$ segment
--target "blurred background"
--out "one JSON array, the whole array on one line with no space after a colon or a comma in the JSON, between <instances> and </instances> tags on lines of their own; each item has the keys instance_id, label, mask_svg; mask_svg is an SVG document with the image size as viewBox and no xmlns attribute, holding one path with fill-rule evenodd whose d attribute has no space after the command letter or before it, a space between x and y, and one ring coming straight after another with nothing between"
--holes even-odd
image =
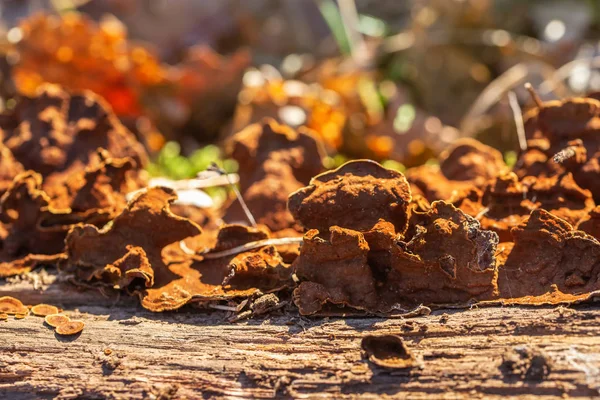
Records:
<instances>
[{"instance_id":1,"label":"blurred background","mask_svg":"<svg viewBox=\"0 0 600 400\"><path fill-rule=\"evenodd\" d=\"M510 164L518 147L514 119L506 93L514 90L523 111L534 105L523 85L529 81L543 100L600 92L600 2L592 0L406 0L3 0L0 4L2 48L0 96L2 109L13 107L18 93L31 94L44 82L59 83L71 89L90 89L104 96L121 119L141 139L153 156L150 173L178 179L192 177L223 156L220 146L231 134L268 116L295 127L305 125L315 130L327 145L329 167L333 167L350 158L373 158L397 170L434 161L437 154L460 136L474 137L501 150ZM226 170L236 170L232 160L223 160Z\"/></svg>"}]
</instances>

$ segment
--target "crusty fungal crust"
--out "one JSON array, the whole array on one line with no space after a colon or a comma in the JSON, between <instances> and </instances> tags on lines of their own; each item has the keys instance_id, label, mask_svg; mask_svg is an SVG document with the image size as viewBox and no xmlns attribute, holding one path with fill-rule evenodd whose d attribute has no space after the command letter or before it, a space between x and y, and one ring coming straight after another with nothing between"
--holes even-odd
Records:
<instances>
[{"instance_id":1,"label":"crusty fungal crust","mask_svg":"<svg viewBox=\"0 0 600 400\"><path fill-rule=\"evenodd\" d=\"M331 226L336 226L361 231L369 230L381 219L391 222L399 233L403 233L408 224L407 211L411 198L410 188L405 178L401 173L384 168L379 164L370 160L358 160L348 162L337 169L320 174L311 179L309 186L298 190L289 196L288 207L298 222L307 229L317 229L322 232L326 232Z\"/></svg>"}]
</instances>

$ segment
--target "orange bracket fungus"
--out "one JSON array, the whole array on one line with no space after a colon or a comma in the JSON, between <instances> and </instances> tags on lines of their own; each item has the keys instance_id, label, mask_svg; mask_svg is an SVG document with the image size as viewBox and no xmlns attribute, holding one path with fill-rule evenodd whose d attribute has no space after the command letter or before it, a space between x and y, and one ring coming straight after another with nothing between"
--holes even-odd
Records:
<instances>
[{"instance_id":1,"label":"orange bracket fungus","mask_svg":"<svg viewBox=\"0 0 600 400\"><path fill-rule=\"evenodd\" d=\"M155 187L139 193L110 225L103 229L88 225L74 227L67 237L67 255L66 268L74 270L79 278L86 281L100 281L116 288L122 288L138 295L143 306L152 311L162 311L176 309L191 301L228 299L277 290L289 284L291 271L284 263L274 247L267 245L238 253L221 256L210 256L247 243L268 238L268 232L258 229L232 225L223 227L217 235L216 242L205 255L189 255L178 247L181 240L187 239L202 243L201 230L195 223L171 213L169 206L177 197L171 189Z\"/></svg>"},{"instance_id":2,"label":"orange bracket fungus","mask_svg":"<svg viewBox=\"0 0 600 400\"><path fill-rule=\"evenodd\" d=\"M59 310L56 306L45 304L40 304L36 305L31 308L31 312L36 316L46 317L46 316L54 314L58 314Z\"/></svg>"},{"instance_id":3,"label":"orange bracket fungus","mask_svg":"<svg viewBox=\"0 0 600 400\"><path fill-rule=\"evenodd\" d=\"M484 228L492 230L499 234L501 242L511 241L510 230L527 217L531 211L538 209L544 209L574 225L587 215L594 207L594 201L590 192L579 187L569 172L544 178L526 177L519 179L515 173L510 172L499 176L483 191L474 189L452 199L453 203L463 211L478 218Z\"/></svg>"},{"instance_id":4,"label":"orange bracket fungus","mask_svg":"<svg viewBox=\"0 0 600 400\"><path fill-rule=\"evenodd\" d=\"M55 328L70 321L70 318L65 315L59 314L49 314L51 315L46 315L44 319L45 323L54 328Z\"/></svg>"},{"instance_id":5,"label":"orange bracket fungus","mask_svg":"<svg viewBox=\"0 0 600 400\"><path fill-rule=\"evenodd\" d=\"M76 267L76 274L83 280L99 279L119 288L126 288L136 279L144 286L149 287L153 285L156 274L165 273L169 274L166 264L169 260L164 260L161 255L163 248L168 245L201 233L201 229L194 223L184 218L176 216L169 211L169 203L177 199L174 191L166 188L154 187L141 192L131 201L123 212L112 221L111 225L101 229L91 225L82 225L74 227L69 233L66 239L67 257L67 266Z\"/></svg>"},{"instance_id":6,"label":"orange bracket fungus","mask_svg":"<svg viewBox=\"0 0 600 400\"><path fill-rule=\"evenodd\" d=\"M405 178L401 173L384 168L376 162L367 160L349 162L335 170L326 172L316 176L311 180L309 186L298 190L289 196L288 206L291 213L302 226L308 229L317 229L323 233L328 231L330 226L336 226L361 231L369 230L381 219L391 222L399 233L403 233L408 223L407 211L411 198L410 188Z\"/></svg>"},{"instance_id":7,"label":"orange bracket fungus","mask_svg":"<svg viewBox=\"0 0 600 400\"><path fill-rule=\"evenodd\" d=\"M349 162L334 172L324 174L314 179L312 185L290 196L290 208L304 225L318 227L307 232L299 256L292 265L301 283L294 292L294 300L303 314L316 314L328 303L375 312L385 312L422 303L452 303L492 297L496 292L494 281L496 266L495 255L498 239L495 233L481 229L478 221L451 205L442 201L434 202L427 211L409 211L410 191L403 175L386 170L374 162ZM365 202L363 207L359 207L362 192L374 194L372 202ZM324 230L324 226L337 220L345 223L345 227L333 225ZM338 205L329 212L325 204ZM321 182L333 182L329 187ZM352 196L343 197L346 191Z\"/></svg>"},{"instance_id":8,"label":"orange bracket fungus","mask_svg":"<svg viewBox=\"0 0 600 400\"><path fill-rule=\"evenodd\" d=\"M590 294L600 289L598 278L600 271L600 242L583 232L575 230L569 223L544 210L534 210L529 217L511 231L514 243L507 244L504 250L502 264L498 271L498 284L501 298L521 298L537 296L530 301L548 303L566 302L589 298Z\"/></svg>"},{"instance_id":9,"label":"orange bracket fungus","mask_svg":"<svg viewBox=\"0 0 600 400\"><path fill-rule=\"evenodd\" d=\"M423 194L429 201L450 199L456 192L460 192L474 188L483 188L492 179L507 168L500 152L473 139L466 138L456 141L454 145L440 155L440 165L425 165L409 169L406 173L406 177L412 188Z\"/></svg>"},{"instance_id":10,"label":"orange bracket fungus","mask_svg":"<svg viewBox=\"0 0 600 400\"><path fill-rule=\"evenodd\" d=\"M83 331L85 326L84 322L80 321L73 320L69 320L69 321L62 323L55 328L56 334L64 336L69 336L76 335Z\"/></svg>"},{"instance_id":11,"label":"orange bracket fungus","mask_svg":"<svg viewBox=\"0 0 600 400\"><path fill-rule=\"evenodd\" d=\"M0 313L11 315L21 315L29 313L29 309L19 300L15 298L8 296L0 297Z\"/></svg>"}]
</instances>

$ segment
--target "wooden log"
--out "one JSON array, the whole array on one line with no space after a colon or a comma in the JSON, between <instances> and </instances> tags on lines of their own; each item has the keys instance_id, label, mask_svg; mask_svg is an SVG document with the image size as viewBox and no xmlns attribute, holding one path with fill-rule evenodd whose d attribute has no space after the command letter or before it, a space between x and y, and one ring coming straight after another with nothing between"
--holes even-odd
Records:
<instances>
[{"instance_id":1,"label":"wooden log","mask_svg":"<svg viewBox=\"0 0 600 400\"><path fill-rule=\"evenodd\" d=\"M42 302L63 306L71 317L85 321L86 327L79 337L61 338L38 317L0 321L0 398L13 399L51 398L123 399L248 398L373 398L385 395L394 398L504 398L508 396L553 398L598 396L600 387L600 308L591 305L568 308L527 308L517 307L435 311L430 315L407 319L358 318L303 318L292 312L230 324L222 311L208 313L188 308L179 312L155 314L144 311L133 298L106 298L93 291L75 291L65 283L53 282L35 290L30 281L0 283L0 295L14 295L27 304ZM419 366L408 370L384 369L369 362L361 349L361 338L369 334L390 334L400 335L418 360ZM513 354L522 346L543 351L543 362L550 366L550 373L540 381L512 374L502 364L506 354ZM528 369L530 360L524 360L524 368Z\"/></svg>"}]
</instances>

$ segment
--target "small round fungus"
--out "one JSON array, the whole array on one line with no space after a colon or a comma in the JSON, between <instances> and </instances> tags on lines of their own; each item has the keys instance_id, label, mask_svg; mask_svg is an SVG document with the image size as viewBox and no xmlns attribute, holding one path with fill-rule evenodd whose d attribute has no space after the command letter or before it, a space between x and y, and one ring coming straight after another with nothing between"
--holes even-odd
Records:
<instances>
[{"instance_id":1,"label":"small round fungus","mask_svg":"<svg viewBox=\"0 0 600 400\"><path fill-rule=\"evenodd\" d=\"M22 313L18 313L20 314L15 314L14 318L17 319L22 319L26 318L28 314Z\"/></svg>"},{"instance_id":2,"label":"small round fungus","mask_svg":"<svg viewBox=\"0 0 600 400\"><path fill-rule=\"evenodd\" d=\"M23 305L21 301L15 298L9 296L0 297L0 313L12 315L21 314L28 314L29 311L26 306Z\"/></svg>"},{"instance_id":3,"label":"small round fungus","mask_svg":"<svg viewBox=\"0 0 600 400\"><path fill-rule=\"evenodd\" d=\"M47 315L45 318L45 323L52 327L56 328L57 327L70 321L70 319L68 316L60 314L50 314L52 315Z\"/></svg>"},{"instance_id":4,"label":"small round fungus","mask_svg":"<svg viewBox=\"0 0 600 400\"><path fill-rule=\"evenodd\" d=\"M32 313L37 316L44 317L54 314L58 314L59 311L57 307L51 305L45 304L39 304L32 307L31 310Z\"/></svg>"},{"instance_id":5,"label":"small round fungus","mask_svg":"<svg viewBox=\"0 0 600 400\"><path fill-rule=\"evenodd\" d=\"M85 325L84 322L80 321L69 321L67 322L62 324L56 327L56 333L60 335L74 335L80 333L83 329Z\"/></svg>"},{"instance_id":6,"label":"small round fungus","mask_svg":"<svg viewBox=\"0 0 600 400\"><path fill-rule=\"evenodd\" d=\"M8 318L8 314L4 313L0 313L0 321L6 321Z\"/></svg>"}]
</instances>

